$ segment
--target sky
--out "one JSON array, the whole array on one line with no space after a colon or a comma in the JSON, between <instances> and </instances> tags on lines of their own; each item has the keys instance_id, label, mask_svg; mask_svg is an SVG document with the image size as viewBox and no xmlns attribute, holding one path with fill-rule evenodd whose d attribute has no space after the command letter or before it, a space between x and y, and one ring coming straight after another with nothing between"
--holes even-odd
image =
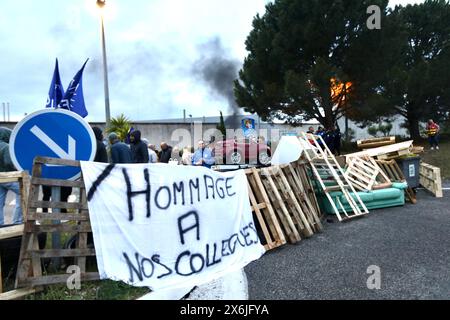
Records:
<instances>
[{"instance_id":1,"label":"sky","mask_svg":"<svg viewBox=\"0 0 450 320\"><path fill-rule=\"evenodd\" d=\"M225 114L232 114L229 106L233 88L225 84L221 79L234 79L246 56L245 41L252 28L252 21L256 14L264 15L267 0L106 0L105 27L111 109L111 116L115 117L122 113L132 120L153 120L183 117L183 109L194 117L209 116L218 116L220 110ZM87 58L89 58L83 77L84 97L88 114L86 121L104 121L105 117L102 58L99 15L94 0L0 0L0 73L0 102L10 102L11 121L18 121L27 113L31 113L45 107L56 58L58 58L64 90ZM409 0L391 0L389 5L424 2Z\"/></svg>"}]
</instances>

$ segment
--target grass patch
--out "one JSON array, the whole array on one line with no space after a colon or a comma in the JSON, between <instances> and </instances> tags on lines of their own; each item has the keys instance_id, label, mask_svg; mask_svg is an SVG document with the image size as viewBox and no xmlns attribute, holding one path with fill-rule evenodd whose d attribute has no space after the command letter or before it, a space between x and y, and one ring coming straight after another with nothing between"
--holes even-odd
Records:
<instances>
[{"instance_id":1,"label":"grass patch","mask_svg":"<svg viewBox=\"0 0 450 320\"><path fill-rule=\"evenodd\" d=\"M110 280L101 280L103 281L81 282L81 290L69 290L66 285L62 284L49 286L44 289L44 291L28 296L25 300L134 300L150 292L148 288L141 288L133 287L123 283Z\"/></svg>"}]
</instances>

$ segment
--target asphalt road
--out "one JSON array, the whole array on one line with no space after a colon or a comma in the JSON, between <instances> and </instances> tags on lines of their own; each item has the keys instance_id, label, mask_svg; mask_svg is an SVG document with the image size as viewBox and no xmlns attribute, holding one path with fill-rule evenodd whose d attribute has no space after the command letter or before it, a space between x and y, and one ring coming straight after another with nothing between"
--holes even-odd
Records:
<instances>
[{"instance_id":1,"label":"asphalt road","mask_svg":"<svg viewBox=\"0 0 450 320\"><path fill-rule=\"evenodd\" d=\"M450 191L444 191L444 198L436 199L424 191L417 191L418 203L414 205L408 203L402 207L374 210L365 217L343 223L324 223L324 232L302 241L295 245L288 244L265 254L262 258L246 267L249 289L249 299L254 300L344 299L450 299ZM371 291L367 286L368 279L373 273L367 274L370 265L379 266L381 274L381 289Z\"/></svg>"}]
</instances>

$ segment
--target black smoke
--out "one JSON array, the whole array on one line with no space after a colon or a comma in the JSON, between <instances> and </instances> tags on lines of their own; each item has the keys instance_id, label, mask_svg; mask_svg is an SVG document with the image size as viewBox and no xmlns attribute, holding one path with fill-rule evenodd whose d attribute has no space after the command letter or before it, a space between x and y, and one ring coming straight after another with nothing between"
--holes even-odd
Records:
<instances>
[{"instance_id":1,"label":"black smoke","mask_svg":"<svg viewBox=\"0 0 450 320\"><path fill-rule=\"evenodd\" d=\"M242 65L240 61L231 56L227 50L223 47L220 39L216 37L205 43L199 46L199 51L201 56L195 63L192 71L196 78L201 81L209 87L211 93L225 99L228 104L228 113L233 115L226 117L225 122L227 128L236 128L240 127L239 116L241 112L236 102L234 94L234 80L238 78L238 72Z\"/></svg>"}]
</instances>

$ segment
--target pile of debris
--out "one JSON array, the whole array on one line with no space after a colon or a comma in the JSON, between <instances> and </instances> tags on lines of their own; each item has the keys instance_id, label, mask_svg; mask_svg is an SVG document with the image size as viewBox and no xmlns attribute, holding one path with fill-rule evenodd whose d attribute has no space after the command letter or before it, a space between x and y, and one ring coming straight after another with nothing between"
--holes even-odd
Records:
<instances>
[{"instance_id":1,"label":"pile of debris","mask_svg":"<svg viewBox=\"0 0 450 320\"><path fill-rule=\"evenodd\" d=\"M259 169L254 168L246 170L250 200L260 232L260 238L268 251L289 242L294 243L323 230L321 222L324 214L335 215L340 222L366 215L370 209L390 207L404 205L406 199L416 204L415 188L419 185L419 170L421 184L438 196L443 192L439 191L440 179L439 169L420 162L419 153L423 152L423 147L413 147L413 141L396 143L395 137L380 138L358 141L358 146L362 151L339 157L334 156L321 136L303 133L300 137L287 139L283 150L290 149L292 154L277 157L279 163L284 163L278 159L299 159L293 162ZM417 185L410 182L413 175L417 181ZM408 165L405 170L404 160Z\"/></svg>"}]
</instances>

